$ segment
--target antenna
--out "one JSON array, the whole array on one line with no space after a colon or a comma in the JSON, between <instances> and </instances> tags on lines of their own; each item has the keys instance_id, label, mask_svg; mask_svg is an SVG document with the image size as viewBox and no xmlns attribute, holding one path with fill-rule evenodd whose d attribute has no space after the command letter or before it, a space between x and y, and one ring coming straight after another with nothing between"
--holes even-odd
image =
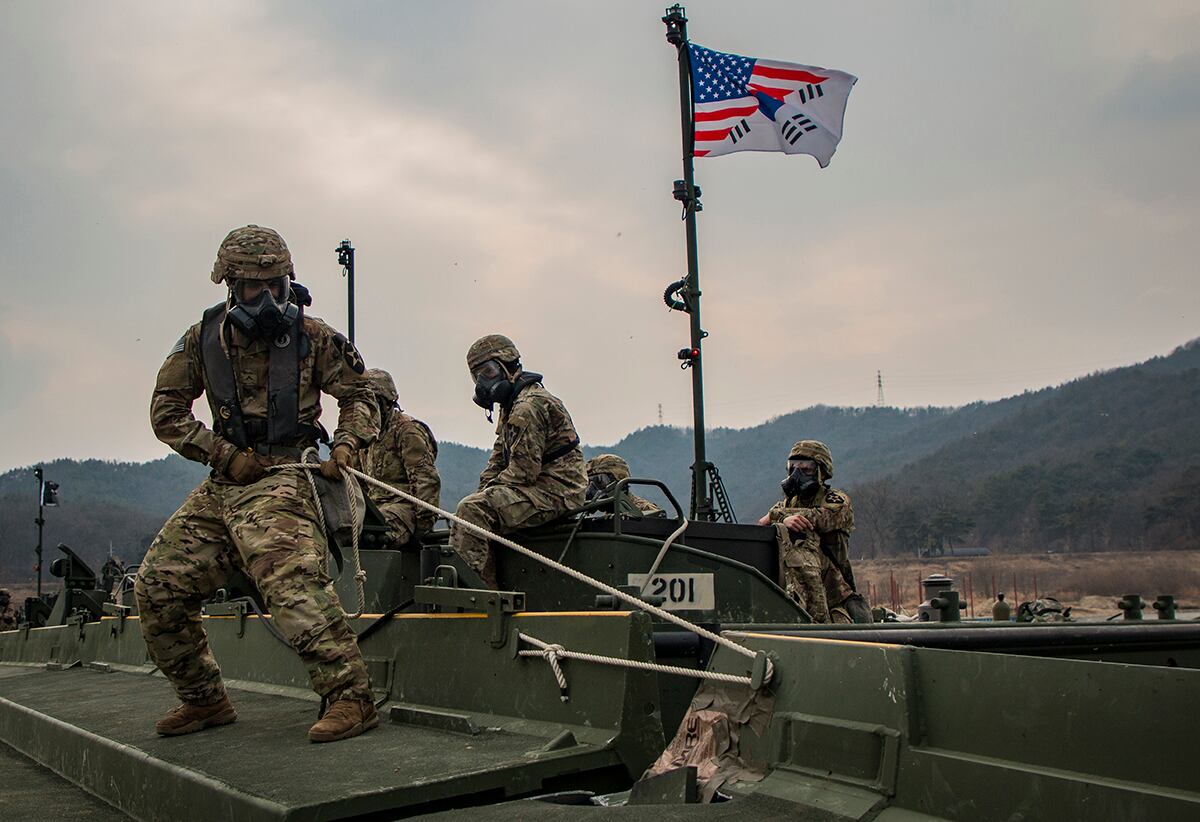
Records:
<instances>
[{"instance_id":1,"label":"antenna","mask_svg":"<svg viewBox=\"0 0 1200 822\"><path fill-rule=\"evenodd\" d=\"M885 403L882 376L881 371L877 370L877 398L876 405L879 407L883 407Z\"/></svg>"},{"instance_id":2,"label":"antenna","mask_svg":"<svg viewBox=\"0 0 1200 822\"><path fill-rule=\"evenodd\" d=\"M663 425L663 413L662 404L658 402L657 410L658 408L658 425L661 426Z\"/></svg>"}]
</instances>

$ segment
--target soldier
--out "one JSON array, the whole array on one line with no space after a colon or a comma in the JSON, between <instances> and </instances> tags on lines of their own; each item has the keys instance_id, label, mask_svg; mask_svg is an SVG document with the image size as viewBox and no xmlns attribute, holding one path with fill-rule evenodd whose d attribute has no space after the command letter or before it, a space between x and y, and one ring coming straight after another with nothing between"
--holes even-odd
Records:
<instances>
[{"instance_id":1,"label":"soldier","mask_svg":"<svg viewBox=\"0 0 1200 822\"><path fill-rule=\"evenodd\" d=\"M118 592L118 584L124 576L125 568L119 557L110 554L101 570L101 588L108 596L112 601Z\"/></svg>"},{"instance_id":2,"label":"soldier","mask_svg":"<svg viewBox=\"0 0 1200 822\"><path fill-rule=\"evenodd\" d=\"M427 424L403 412L397 404L398 392L390 374L380 369L370 369L365 373L372 385L381 417L380 435L362 455L363 471L373 477L434 505L439 505L441 480L436 468L437 442ZM367 483L366 492L383 514L389 528L388 541L394 548L419 539L433 527L438 515Z\"/></svg>"},{"instance_id":3,"label":"soldier","mask_svg":"<svg viewBox=\"0 0 1200 822\"><path fill-rule=\"evenodd\" d=\"M579 440L569 413L561 401L542 386L542 375L523 370L516 344L503 335L491 334L474 341L467 354L467 365L475 385L474 403L487 410L490 419L494 405L501 407L493 452L480 478L478 491L465 497L458 505L457 516L495 532L506 533L519 527L540 524L583 504L587 482ZM485 539L457 525L452 531L451 546L493 588L498 587L495 558Z\"/></svg>"},{"instance_id":4,"label":"soldier","mask_svg":"<svg viewBox=\"0 0 1200 822\"><path fill-rule=\"evenodd\" d=\"M10 630L16 628L18 624L18 611L11 603L11 595L8 589L0 588L0 630Z\"/></svg>"},{"instance_id":5,"label":"soldier","mask_svg":"<svg viewBox=\"0 0 1200 822\"><path fill-rule=\"evenodd\" d=\"M201 602L214 594L234 568L246 571L264 597L278 626L306 664L313 689L327 700L328 711L309 731L310 741L325 742L354 736L378 725L367 670L324 565L327 547L308 479L296 468L270 470L275 465L294 462L325 433L319 425L321 391L338 398L339 416L329 457L319 468L332 481L378 433L378 411L362 359L352 344L319 319L305 316L292 284L294 270L289 249L276 231L251 225L231 231L219 248L211 280L228 284L227 300L212 307L176 342L159 372L151 403L151 423L157 437L185 457L210 466L212 472L168 520L146 553L134 587L150 657L171 682L183 703L155 724L159 735L180 735L236 720L200 617ZM212 431L192 415L192 403L204 392L214 420Z\"/></svg>"},{"instance_id":6,"label":"soldier","mask_svg":"<svg viewBox=\"0 0 1200 822\"><path fill-rule=\"evenodd\" d=\"M1005 593L1000 591L997 595L997 599L993 606L992 613L993 622L1007 622L1011 620L1011 606L1005 600Z\"/></svg>"},{"instance_id":7,"label":"soldier","mask_svg":"<svg viewBox=\"0 0 1200 822\"><path fill-rule=\"evenodd\" d=\"M803 440L793 445L787 461L788 476L781 484L786 499L776 503L758 523L776 525L780 548L782 573L786 590L806 608L817 622L871 622L870 612L864 598L856 593L848 552L849 536L853 529L853 514L849 496L827 485L833 470L831 453L823 443L813 440Z\"/></svg>"},{"instance_id":8,"label":"soldier","mask_svg":"<svg viewBox=\"0 0 1200 822\"><path fill-rule=\"evenodd\" d=\"M588 501L601 494L619 481L631 477L629 466L623 458L615 454L601 454L589 460L585 465L588 484L585 495ZM646 516L661 516L665 513L662 508L645 499L626 491L629 501Z\"/></svg>"}]
</instances>

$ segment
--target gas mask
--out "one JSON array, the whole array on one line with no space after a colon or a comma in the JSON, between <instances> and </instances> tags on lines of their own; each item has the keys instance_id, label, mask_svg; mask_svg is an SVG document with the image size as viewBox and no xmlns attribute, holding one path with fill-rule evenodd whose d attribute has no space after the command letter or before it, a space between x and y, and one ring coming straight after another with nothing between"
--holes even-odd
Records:
<instances>
[{"instance_id":1,"label":"gas mask","mask_svg":"<svg viewBox=\"0 0 1200 822\"><path fill-rule=\"evenodd\" d=\"M299 306L290 300L291 290L287 277L279 277L266 281L241 279L234 282L231 292L233 304L227 315L230 322L249 337L260 339L277 339L289 330L299 314Z\"/></svg>"},{"instance_id":2,"label":"gas mask","mask_svg":"<svg viewBox=\"0 0 1200 822\"><path fill-rule=\"evenodd\" d=\"M489 412L496 403L505 406L512 397L514 387L505 368L497 360L487 360L474 371L475 388L473 400L475 404Z\"/></svg>"},{"instance_id":3,"label":"gas mask","mask_svg":"<svg viewBox=\"0 0 1200 822\"><path fill-rule=\"evenodd\" d=\"M590 501L601 495L616 483L616 478L611 474L605 472L590 474L588 478L589 482L585 492L586 501Z\"/></svg>"},{"instance_id":4,"label":"gas mask","mask_svg":"<svg viewBox=\"0 0 1200 822\"><path fill-rule=\"evenodd\" d=\"M817 464L811 460L788 460L789 475L781 482L781 488L786 498L793 498L806 499L814 496L820 486Z\"/></svg>"}]
</instances>

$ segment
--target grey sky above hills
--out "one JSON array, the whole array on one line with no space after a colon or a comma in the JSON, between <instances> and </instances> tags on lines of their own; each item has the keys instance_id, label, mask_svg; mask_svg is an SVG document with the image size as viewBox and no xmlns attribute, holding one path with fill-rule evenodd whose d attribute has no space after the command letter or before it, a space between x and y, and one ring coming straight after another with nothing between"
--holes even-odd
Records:
<instances>
[{"instance_id":1,"label":"grey sky above hills","mask_svg":"<svg viewBox=\"0 0 1200 822\"><path fill-rule=\"evenodd\" d=\"M1072 504L1079 493L1121 495L1123 504L1102 501L1103 512L1137 528L1142 514L1132 501L1148 507L1181 492L1195 497L1200 475L1200 348L1199 339L1146 363L1087 376L1055 388L1027 392L997 402L924 409L812 407L786 414L755 427L713 431L708 452L722 472L741 521L753 520L777 498L788 446L800 436L824 439L832 448L835 460L834 485L851 490L859 508L859 545L869 544L873 507L860 490L891 483L889 518L906 503L926 512L945 506L970 512L979 504L979 490L991 482L1008 482L1001 505L1010 510L1045 501L1048 491L1021 478L1024 471L1048 482L1055 497ZM61 483L63 505L47 516L47 545L63 540L95 559L105 554L109 541L125 560L140 554L163 521L205 474L203 466L173 457L140 464L66 460L46 464L47 476ZM635 476L659 478L669 484L686 509L691 439L687 429L655 426L632 432L610 448L587 448L588 455L612 449L628 458ZM0 579L22 567L35 537L31 521L36 511L35 484L29 469L0 473ZM442 505L449 508L474 488L486 458L485 450L442 442L437 463L443 479ZM1043 539L1043 529L1029 539Z\"/></svg>"},{"instance_id":2,"label":"grey sky above hills","mask_svg":"<svg viewBox=\"0 0 1200 822\"><path fill-rule=\"evenodd\" d=\"M687 340L686 319L663 308L661 289L683 271L683 234L669 185L680 174L676 68L654 5L643 3L369 3L255 2L54 4L28 1L0 8L0 286L0 470L63 456L150 460L168 452L149 432L146 409L156 370L176 338L223 294L207 278L218 241L230 227L251 221L276 227L287 237L320 316L343 327L346 303L332 247L348 235L359 249L358 339L368 363L395 371L405 406L429 421L443 440L486 446L493 434L471 399L462 353L480 333L507 330L572 411L585 442L606 444L663 416L668 426L690 423L689 382L673 355ZM876 369L883 370L888 404L955 406L1142 360L1197 334L1200 200L1200 13L1193 2L966 2L724 3L688 2L692 39L715 49L843 69L858 75L837 156L824 171L809 157L743 153L696 163L706 205L700 221L709 423L748 427L787 407L873 404Z\"/></svg>"}]
</instances>

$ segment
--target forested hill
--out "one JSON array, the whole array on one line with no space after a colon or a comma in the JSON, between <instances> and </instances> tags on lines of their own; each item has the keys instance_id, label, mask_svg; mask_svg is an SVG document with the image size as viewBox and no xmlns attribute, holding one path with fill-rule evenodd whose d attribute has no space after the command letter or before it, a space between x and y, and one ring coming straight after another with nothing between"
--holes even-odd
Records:
<instances>
[{"instance_id":1,"label":"forested hill","mask_svg":"<svg viewBox=\"0 0 1200 822\"><path fill-rule=\"evenodd\" d=\"M862 482L853 490L860 527L858 551L891 553L900 547L972 542L997 550L1089 550L1200 547L1200 345L1196 341L1143 365L1101 373L1065 385L968 436L960 437L894 473Z\"/></svg>"},{"instance_id":2,"label":"forested hill","mask_svg":"<svg viewBox=\"0 0 1200 822\"><path fill-rule=\"evenodd\" d=\"M926 545L983 544L995 550L1074 550L1137 547L1191 547L1200 535L1200 341L1194 341L1169 354L1135 366L1090 375L1058 387L954 409L841 408L818 406L790 413L749 429L714 429L707 438L709 458L719 466L741 521L757 518L776 498L788 448L799 438L823 439L833 450L836 466L835 484L851 492L858 520L854 553L895 553ZM127 561L138 559L161 524L205 474L204 467L174 456L142 464L62 460L46 464L46 476L62 485L60 507L46 511L45 543L51 560L57 542L66 542L98 566L110 548ZM36 485L31 469L23 468L0 475L0 580L29 578L36 535ZM629 459L634 475L663 478L686 507L692 449L690 430L657 426L636 431L612 446L586 448L587 456L613 450ZM474 486L487 454L482 450L443 442L437 459L443 478L443 503L450 508Z\"/></svg>"}]
</instances>

